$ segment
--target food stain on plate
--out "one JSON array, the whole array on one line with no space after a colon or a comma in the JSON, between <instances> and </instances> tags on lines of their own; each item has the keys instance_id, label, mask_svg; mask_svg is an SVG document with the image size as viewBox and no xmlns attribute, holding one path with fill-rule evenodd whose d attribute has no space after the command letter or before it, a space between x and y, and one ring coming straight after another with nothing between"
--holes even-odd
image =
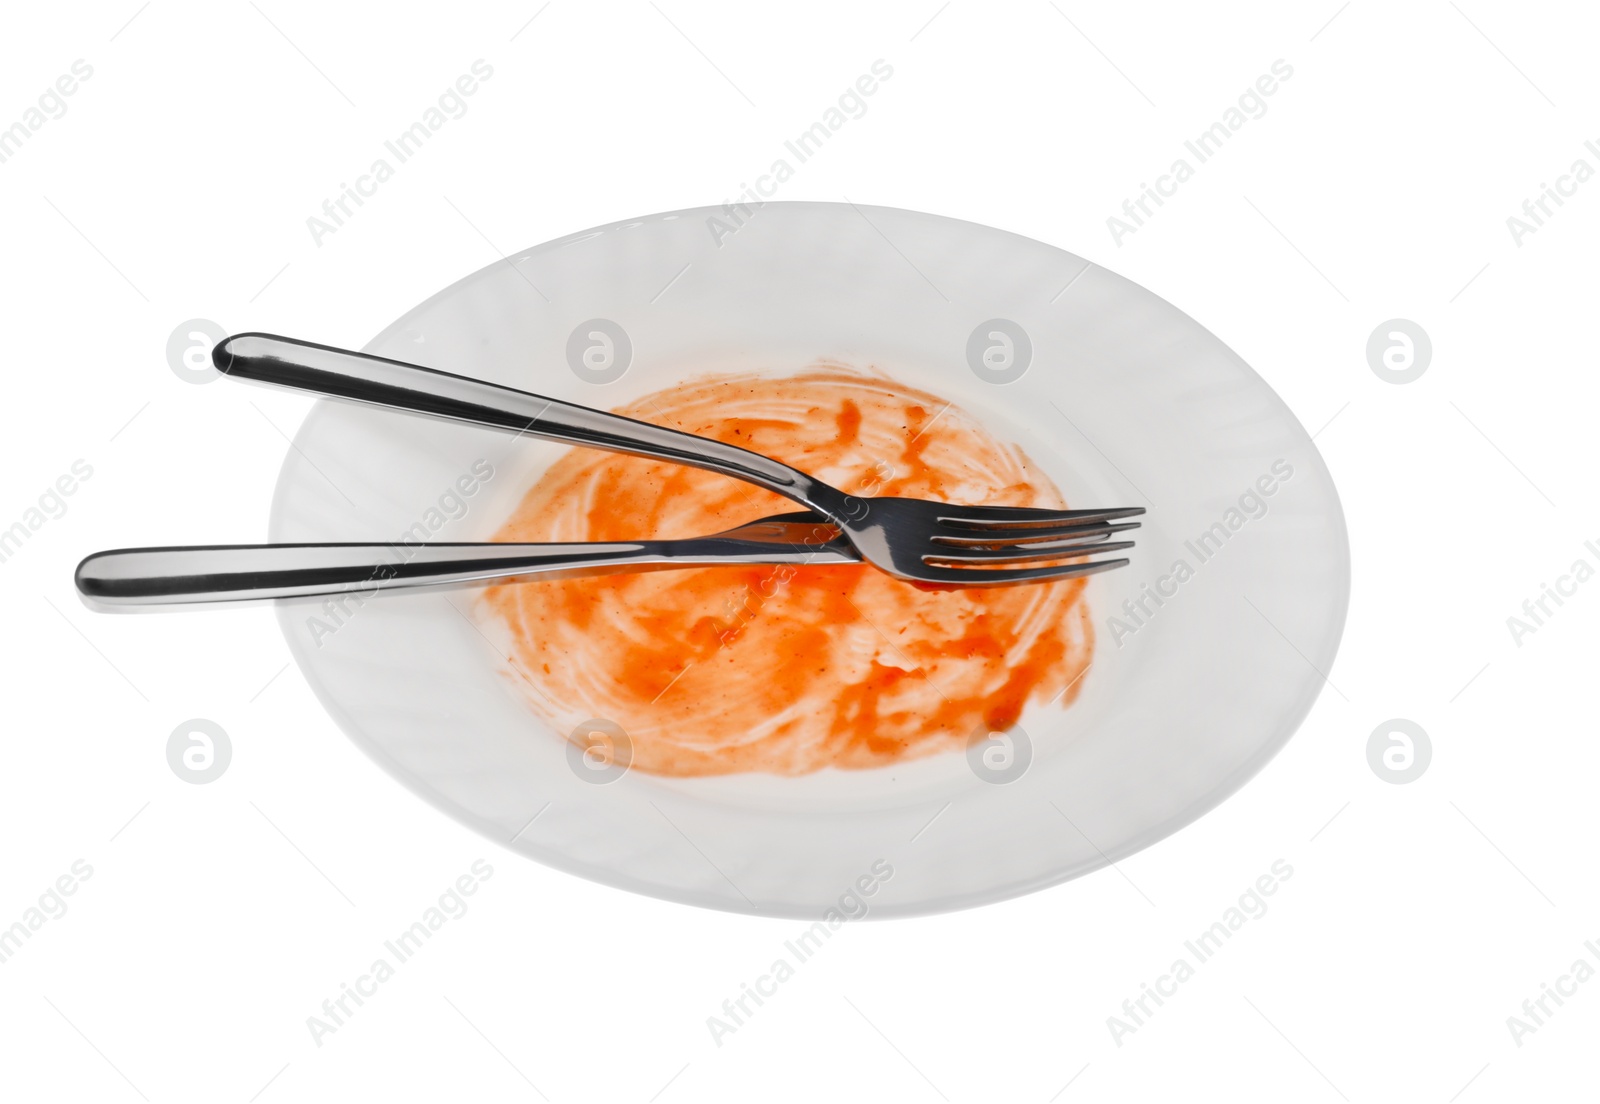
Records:
<instances>
[{"instance_id":1,"label":"food stain on plate","mask_svg":"<svg viewBox=\"0 0 1600 1104\"><path fill-rule=\"evenodd\" d=\"M508 629L515 685L534 711L564 734L597 717L626 732L633 768L660 775L699 776L752 771L796 776L826 768L872 768L964 748L973 733L1005 732L1030 703L1072 704L1092 657L1095 641L1082 578L1019 586L950 588L910 584L864 564L801 564L682 569L492 586L481 597L482 610ZM863 499L887 495L1000 505L1064 508L1063 496L1017 446L998 440L958 407L931 394L837 366L821 365L792 376L724 375L687 383L640 399L615 412L737 445L775 457ZM778 495L715 473L633 456L574 448L538 478L495 541L616 541L703 536L799 507Z\"/></svg>"}]
</instances>

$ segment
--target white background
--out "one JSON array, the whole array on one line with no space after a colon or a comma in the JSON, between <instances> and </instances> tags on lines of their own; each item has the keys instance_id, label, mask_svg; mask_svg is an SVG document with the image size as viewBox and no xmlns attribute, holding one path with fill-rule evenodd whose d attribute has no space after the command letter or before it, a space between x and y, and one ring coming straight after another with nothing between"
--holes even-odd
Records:
<instances>
[{"instance_id":1,"label":"white background","mask_svg":"<svg viewBox=\"0 0 1600 1104\"><path fill-rule=\"evenodd\" d=\"M1600 138L1595 14L1575 4L1253 4L921 3L371 5L125 2L10 6L0 24L0 127L16 121L79 58L94 74L0 171L6 387L0 528L14 522L79 458L94 474L0 571L5 630L5 769L0 778L0 925L9 925L79 858L95 873L0 971L0 1096L39 1100L1161 1100L1569 1100L1593 1080L1600 979L1584 985L1518 1046L1506 1023L1597 941L1594 673L1600 582L1589 582L1519 647L1505 621L1600 539L1592 482L1598 182L1589 182L1519 245L1505 222ZM309 399L258 389L183 383L166 364L167 335L190 317L356 347L420 299L503 254L602 222L731 198L880 57L895 74L781 195L908 207L990 224L1060 245L1140 282L1200 320L1254 365L1316 435L1342 493L1354 550L1354 603L1331 685L1291 744L1244 790L1190 828L1113 868L1023 900L926 920L849 926L720 1048L705 1021L771 964L800 926L644 900L531 865L451 822L394 783L346 741L292 669L269 610L111 619L77 603L70 569L97 547L260 540L278 467ZM426 949L319 1048L305 1021L479 857L495 875ZM495 73L452 121L337 233L315 244L305 222L480 57ZM1115 244L1105 222L1281 57L1295 72L1251 122L1138 232ZM1106 1024L1279 858L1295 870L1270 905L1120 1046ZM167 734L194 716L223 725L235 758L218 782L187 785L166 764ZM1399 316L1432 335L1433 363L1414 384L1381 381L1365 360L1369 333ZM1368 735L1395 716L1427 730L1434 760L1419 781L1395 786L1368 767Z\"/></svg>"}]
</instances>

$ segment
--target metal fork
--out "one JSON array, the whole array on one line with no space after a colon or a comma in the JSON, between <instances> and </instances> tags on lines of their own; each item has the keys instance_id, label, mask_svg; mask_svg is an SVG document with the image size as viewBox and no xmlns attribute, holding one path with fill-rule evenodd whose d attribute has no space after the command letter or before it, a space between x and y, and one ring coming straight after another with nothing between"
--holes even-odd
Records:
<instances>
[{"instance_id":1,"label":"metal fork","mask_svg":"<svg viewBox=\"0 0 1600 1104\"><path fill-rule=\"evenodd\" d=\"M1065 511L989 506L965 506L908 498L856 498L784 463L742 448L664 427L470 378L379 357L265 334L247 333L226 338L213 349L213 362L224 375L585 446L639 455L714 471L774 491L820 514L836 525L865 560L896 577L917 582L964 585L1001 585L1085 575L1126 565L1127 559L1007 569L1003 565L1062 558L1047 542L1104 536L1116 529L1109 522L1145 513L1140 507Z\"/></svg>"}]
</instances>

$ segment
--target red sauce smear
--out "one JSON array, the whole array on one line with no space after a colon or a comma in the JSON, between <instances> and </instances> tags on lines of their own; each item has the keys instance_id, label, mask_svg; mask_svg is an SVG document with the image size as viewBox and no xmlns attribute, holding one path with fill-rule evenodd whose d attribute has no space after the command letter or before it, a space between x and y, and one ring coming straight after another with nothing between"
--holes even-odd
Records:
<instances>
[{"instance_id":1,"label":"red sauce smear","mask_svg":"<svg viewBox=\"0 0 1600 1104\"><path fill-rule=\"evenodd\" d=\"M564 733L594 717L611 721L627 732L633 767L661 775L694 776L756 771L795 776L825 768L872 768L964 747L973 733L1004 732L1031 702L1073 702L1092 658L1094 637L1081 579L999 588L918 586L854 564L718 567L503 585L487 588L482 602L509 629L517 684L536 711ZM616 412L771 454L861 498L889 495L1002 505L1064 507L1060 493L1017 447L995 439L962 411L936 396L841 368L819 367L789 378L721 375L648 396ZM494 539L505 541L610 541L704 536L798 506L778 495L713 473L630 456L575 448L544 473Z\"/></svg>"}]
</instances>

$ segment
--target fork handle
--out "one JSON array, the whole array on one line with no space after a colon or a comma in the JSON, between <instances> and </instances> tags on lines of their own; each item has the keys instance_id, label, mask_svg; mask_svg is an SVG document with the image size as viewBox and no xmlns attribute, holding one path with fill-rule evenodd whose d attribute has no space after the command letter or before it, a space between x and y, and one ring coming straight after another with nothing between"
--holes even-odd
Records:
<instances>
[{"instance_id":1,"label":"fork handle","mask_svg":"<svg viewBox=\"0 0 1600 1104\"><path fill-rule=\"evenodd\" d=\"M749 450L653 424L479 380L380 357L267 334L247 333L224 338L213 350L214 365L224 374L269 384L584 446L632 454L702 468L761 486L837 520L847 497L803 472Z\"/></svg>"},{"instance_id":2,"label":"fork handle","mask_svg":"<svg viewBox=\"0 0 1600 1104\"><path fill-rule=\"evenodd\" d=\"M358 605L381 590L604 574L608 572L739 564L840 562L828 549L714 537L690 540L601 543L442 543L417 545L372 543L279 544L135 548L98 552L82 560L74 576L79 592L95 606L133 608L328 595L342 596L338 601Z\"/></svg>"}]
</instances>

